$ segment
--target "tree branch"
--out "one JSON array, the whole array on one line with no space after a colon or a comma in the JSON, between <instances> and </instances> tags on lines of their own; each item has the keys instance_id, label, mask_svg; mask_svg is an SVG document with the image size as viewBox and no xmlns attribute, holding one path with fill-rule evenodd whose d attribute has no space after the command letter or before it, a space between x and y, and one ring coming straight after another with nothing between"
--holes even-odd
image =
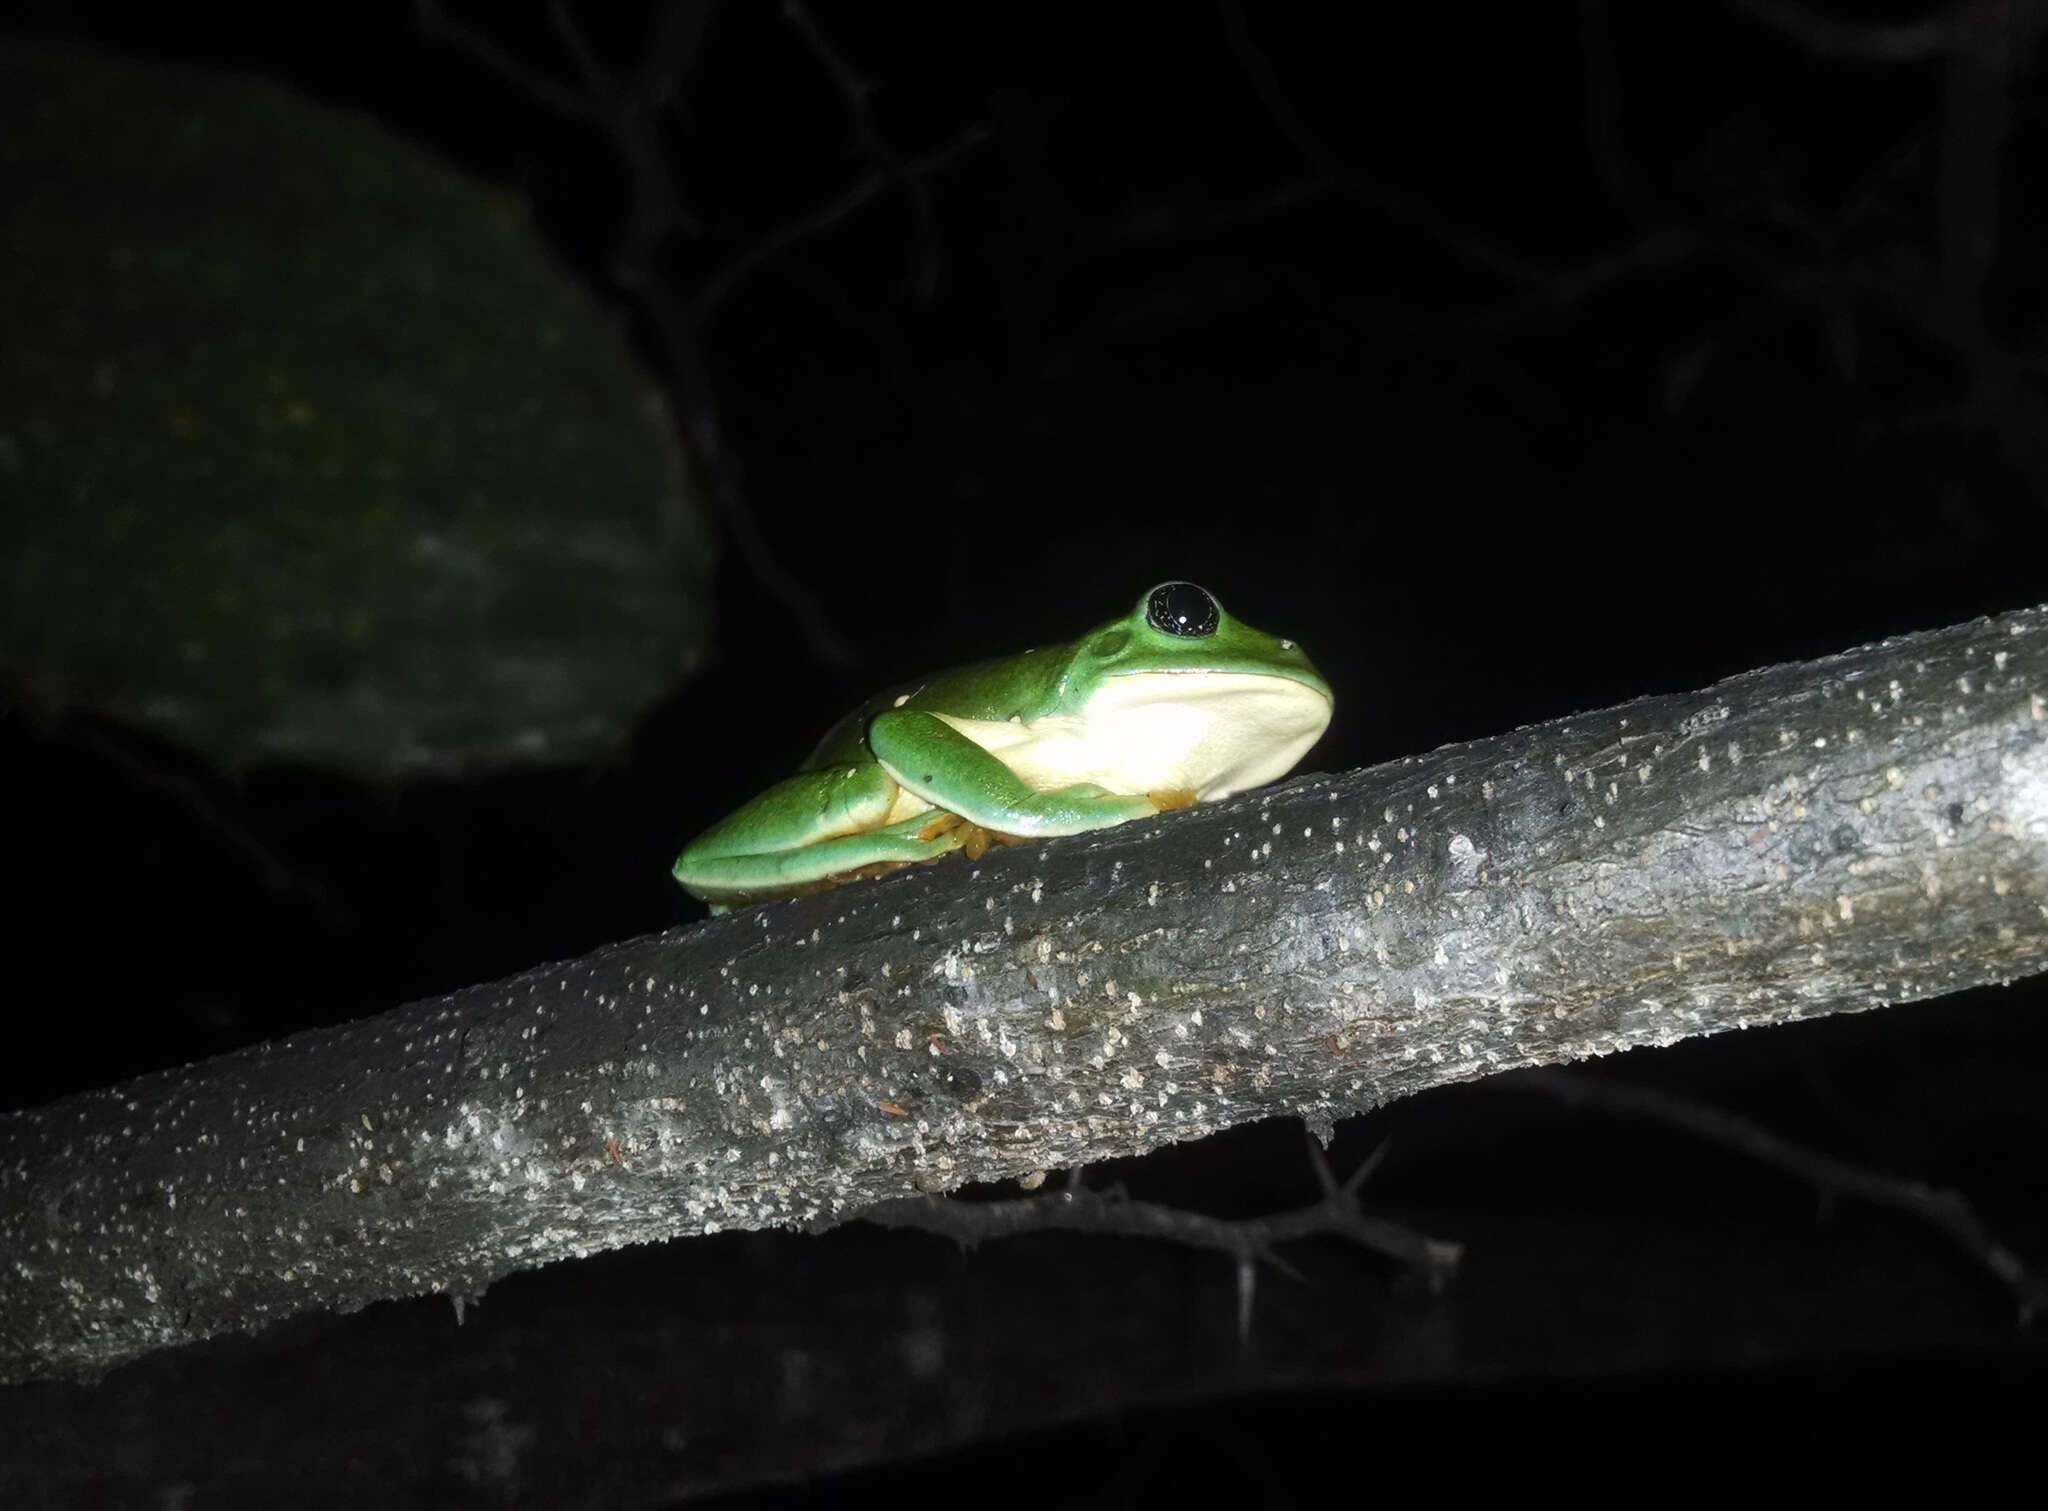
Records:
<instances>
[{"instance_id":1,"label":"tree branch","mask_svg":"<svg viewBox=\"0 0 2048 1511\"><path fill-rule=\"evenodd\" d=\"M1654 698L1333 778L1314 778L1115 830L938 865L621 944L572 962L14 1114L0 1122L0 1378L95 1372L157 1348L302 1313L435 1290L477 1292L501 1275L607 1248L726 1228L830 1224L887 1200L1135 1153L1280 1113L1325 1123L1444 1083L1710 1033L1924 998L2041 970L2048 957L2048 611L2038 608L1735 678L1703 692Z\"/></svg>"}]
</instances>

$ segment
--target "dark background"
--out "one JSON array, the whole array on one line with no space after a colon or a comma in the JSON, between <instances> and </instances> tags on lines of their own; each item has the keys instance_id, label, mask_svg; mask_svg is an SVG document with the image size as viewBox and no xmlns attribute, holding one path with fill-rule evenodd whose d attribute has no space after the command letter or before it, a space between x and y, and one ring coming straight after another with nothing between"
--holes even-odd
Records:
<instances>
[{"instance_id":1,"label":"dark background","mask_svg":"<svg viewBox=\"0 0 2048 1511\"><path fill-rule=\"evenodd\" d=\"M305 770L223 778L145 744L150 781L76 728L10 721L0 739L18 951L89 964L90 987L15 1003L25 1051L6 1059L0 1102L18 1105L488 978L698 915L666 873L680 842L792 766L843 708L899 677L1078 634L1169 576L1204 582L1241 618L1302 641L1339 693L1335 724L1307 765L1332 771L2039 600L2047 535L2039 38L2029 4L1968 63L1909 5L911 6L711 5L663 138L693 228L630 254L668 290L720 289L685 341L619 274L635 202L615 135L541 104L518 76L580 90L570 50L542 7L473 5L450 12L502 53L424 35L409 5L311 5L216 16L194 8L29 4L25 30L259 72L390 123L482 176L522 186L563 260L626 313L687 424L717 423L728 502L712 656L610 768L372 790ZM1748 1233L1759 1212L1787 1219L1753 1244L1827 1247L1717 1284L1666 1255L1631 1306L1725 1308L1725 1326L1565 1364L1565 1321L1501 1347L1486 1382L1450 1364L1429 1382L1470 1409L1626 1412L1761 1392L1791 1409L1932 1388L1992 1397L2041 1382L2041 1353L1997 1288L1898 1219L1847 1242L1794 1183L1691 1145L1474 1087L1421 1099L1346 1128L1339 1164L1394 1130L1398 1148L1375 1190L1397 1210L1605 1222ZM1965 1190L2023 1252L2044 1256L2039 990L2028 986L1649 1055L1601 1068L1730 1104L1841 1157ZM1213 1472L1286 1502L1293 1433L1356 1410L1428 1414L1366 1359L1236 1413L1246 1445ZM1281 1128L1116 1172L1146 1193L1229 1211L1262 1211L1307 1189L1295 1132ZM1194 1413L1068 1430L1034 1447L1154 1489L1209 1431ZM1839 1296L1869 1282L1870 1335L1853 1351L1773 1290L1792 1272ZM571 6L602 69L634 67L662 7ZM1503 1269L1539 1297L1563 1256L1533 1237ZM1887 1273L1925 1308L1883 1301ZM1344 1287L1393 1283L1367 1264Z\"/></svg>"}]
</instances>

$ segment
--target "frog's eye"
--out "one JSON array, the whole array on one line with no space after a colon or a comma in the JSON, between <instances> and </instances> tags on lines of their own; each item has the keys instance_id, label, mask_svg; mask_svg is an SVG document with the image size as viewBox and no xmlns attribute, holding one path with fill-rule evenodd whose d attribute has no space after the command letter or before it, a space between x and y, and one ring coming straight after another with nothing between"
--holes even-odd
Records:
<instances>
[{"instance_id":1,"label":"frog's eye","mask_svg":"<svg viewBox=\"0 0 2048 1511\"><path fill-rule=\"evenodd\" d=\"M1149 625L1161 632L1184 638L1204 638L1216 632L1220 621L1220 609L1214 598L1200 586L1187 582L1170 582L1154 588L1148 597L1146 613Z\"/></svg>"}]
</instances>

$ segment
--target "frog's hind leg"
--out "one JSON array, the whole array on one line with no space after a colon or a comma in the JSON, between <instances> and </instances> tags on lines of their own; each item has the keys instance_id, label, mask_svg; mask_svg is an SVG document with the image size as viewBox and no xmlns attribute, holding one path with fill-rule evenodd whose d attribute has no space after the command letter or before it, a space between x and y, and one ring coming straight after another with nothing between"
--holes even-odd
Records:
<instances>
[{"instance_id":1,"label":"frog's hind leg","mask_svg":"<svg viewBox=\"0 0 2048 1511\"><path fill-rule=\"evenodd\" d=\"M810 892L859 877L937 859L962 847L955 816L927 809L890 825L883 823L899 799L899 787L879 767L862 765L802 773L780 784L693 842L675 864L676 879L719 911L735 905Z\"/></svg>"},{"instance_id":2,"label":"frog's hind leg","mask_svg":"<svg viewBox=\"0 0 2048 1511\"><path fill-rule=\"evenodd\" d=\"M854 880L882 876L908 865L932 862L962 848L966 831L956 821L939 829L928 813L886 829L821 842L776 856L739 856L731 862L711 861L698 865L690 887L711 903L714 914L728 911L732 906L823 891ZM720 888L720 871L734 872L734 884L728 894Z\"/></svg>"}]
</instances>

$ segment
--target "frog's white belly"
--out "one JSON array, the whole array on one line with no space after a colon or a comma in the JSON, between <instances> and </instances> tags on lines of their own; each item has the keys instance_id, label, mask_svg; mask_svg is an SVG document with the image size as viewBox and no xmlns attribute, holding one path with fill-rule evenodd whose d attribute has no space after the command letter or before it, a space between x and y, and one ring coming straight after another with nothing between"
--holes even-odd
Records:
<instances>
[{"instance_id":1,"label":"frog's white belly","mask_svg":"<svg viewBox=\"0 0 2048 1511\"><path fill-rule=\"evenodd\" d=\"M1025 723L937 717L1002 759L1026 784L1040 791L1088 781L1114 792L1133 794L1186 790L1205 802L1273 781L1291 769L1322 734L1331 717L1331 701L1321 692L1280 676L1207 673L1146 673L1110 678L1082 713L1045 716Z\"/></svg>"}]
</instances>

